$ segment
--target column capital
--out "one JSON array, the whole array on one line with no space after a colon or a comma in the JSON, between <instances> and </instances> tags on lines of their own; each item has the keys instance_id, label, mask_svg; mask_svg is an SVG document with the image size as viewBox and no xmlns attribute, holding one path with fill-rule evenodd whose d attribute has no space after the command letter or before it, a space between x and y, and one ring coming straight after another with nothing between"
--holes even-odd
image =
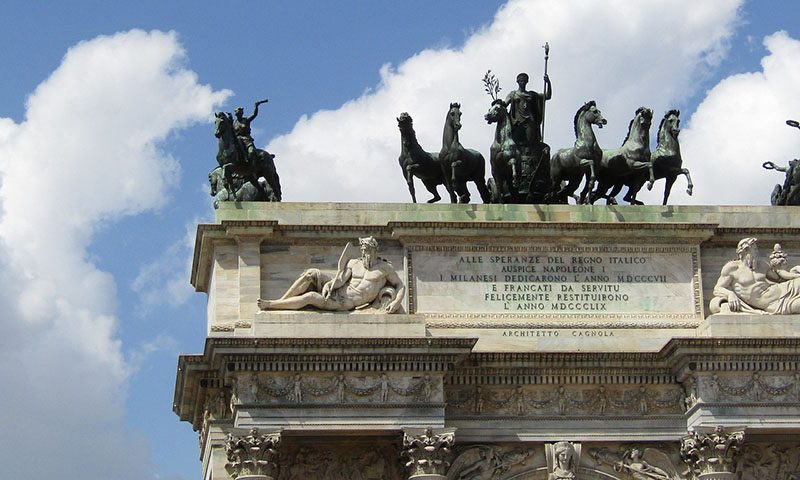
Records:
<instances>
[{"instance_id":1,"label":"column capital","mask_svg":"<svg viewBox=\"0 0 800 480\"><path fill-rule=\"evenodd\" d=\"M446 478L447 470L450 465L451 448L454 443L455 428L437 429L429 427L424 429L403 429L403 457L407 458L405 466L409 474L409 480L442 480Z\"/></svg>"},{"instance_id":2,"label":"column capital","mask_svg":"<svg viewBox=\"0 0 800 480\"><path fill-rule=\"evenodd\" d=\"M680 454L684 462L688 464L699 480L714 480L733 479L736 472L739 459L741 455L741 448L744 441L744 430L728 431L722 426L718 426L712 431L705 432L699 431L694 431L682 438Z\"/></svg>"},{"instance_id":3,"label":"column capital","mask_svg":"<svg viewBox=\"0 0 800 480\"><path fill-rule=\"evenodd\" d=\"M225 446L227 461L225 467L232 479L242 480L246 479L259 480L272 480L277 478L279 473L278 456L278 448L281 437L281 432L260 433L257 428L252 428L248 434L239 436L229 433Z\"/></svg>"}]
</instances>

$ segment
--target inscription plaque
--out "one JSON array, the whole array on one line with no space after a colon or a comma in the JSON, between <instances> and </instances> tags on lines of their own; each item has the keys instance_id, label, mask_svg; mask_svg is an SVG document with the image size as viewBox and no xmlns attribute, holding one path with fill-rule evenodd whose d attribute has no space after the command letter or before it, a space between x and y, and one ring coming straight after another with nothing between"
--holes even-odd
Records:
<instances>
[{"instance_id":1,"label":"inscription plaque","mask_svg":"<svg viewBox=\"0 0 800 480\"><path fill-rule=\"evenodd\" d=\"M412 248L410 253L415 311L419 313L560 314L601 315L651 313L694 316L700 313L699 278L696 246L616 246L579 245L575 246L508 246L463 248L440 246Z\"/></svg>"}]
</instances>

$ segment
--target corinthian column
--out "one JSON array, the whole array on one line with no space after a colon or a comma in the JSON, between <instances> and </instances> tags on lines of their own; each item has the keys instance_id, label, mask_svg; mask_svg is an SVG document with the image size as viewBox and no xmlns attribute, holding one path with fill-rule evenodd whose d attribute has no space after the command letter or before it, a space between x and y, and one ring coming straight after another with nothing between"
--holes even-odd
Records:
<instances>
[{"instance_id":1,"label":"corinthian column","mask_svg":"<svg viewBox=\"0 0 800 480\"><path fill-rule=\"evenodd\" d=\"M266 434L260 434L257 428L253 428L248 435L236 436L229 434L225 447L228 461L225 467L230 476L236 480L277 480L279 472L279 467L277 463L277 448L280 441L280 431Z\"/></svg>"},{"instance_id":2,"label":"corinthian column","mask_svg":"<svg viewBox=\"0 0 800 480\"><path fill-rule=\"evenodd\" d=\"M681 443L681 458L687 463L699 480L735 480L738 461L741 454L741 446L744 440L744 431L726 432L722 426L717 426L713 432L706 433L694 432L682 438Z\"/></svg>"},{"instance_id":3,"label":"corinthian column","mask_svg":"<svg viewBox=\"0 0 800 480\"><path fill-rule=\"evenodd\" d=\"M448 468L450 464L450 449L454 442L454 435L455 429L440 430L436 434L432 428L427 428L420 432L416 429L408 429L404 431L403 445L405 450L401 454L407 459L405 466L409 473L408 480L445 480Z\"/></svg>"}]
</instances>

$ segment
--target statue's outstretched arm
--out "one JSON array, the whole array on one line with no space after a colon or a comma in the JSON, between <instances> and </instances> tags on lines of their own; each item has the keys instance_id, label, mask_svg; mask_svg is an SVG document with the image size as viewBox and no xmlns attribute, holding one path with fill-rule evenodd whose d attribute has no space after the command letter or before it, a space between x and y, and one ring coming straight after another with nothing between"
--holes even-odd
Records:
<instances>
[{"instance_id":1,"label":"statue's outstretched arm","mask_svg":"<svg viewBox=\"0 0 800 480\"><path fill-rule=\"evenodd\" d=\"M268 103L268 99L264 99L256 102L255 101L253 114L251 116L247 117L248 122L251 122L257 117L258 113L259 106L264 103Z\"/></svg>"}]
</instances>

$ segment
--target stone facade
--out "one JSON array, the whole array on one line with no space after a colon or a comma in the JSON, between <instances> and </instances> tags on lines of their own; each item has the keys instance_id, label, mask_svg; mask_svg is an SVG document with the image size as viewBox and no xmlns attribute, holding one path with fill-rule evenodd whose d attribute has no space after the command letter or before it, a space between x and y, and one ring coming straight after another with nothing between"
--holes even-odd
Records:
<instances>
[{"instance_id":1,"label":"stone facade","mask_svg":"<svg viewBox=\"0 0 800 480\"><path fill-rule=\"evenodd\" d=\"M800 218L791 207L753 207L291 204L221 204L215 224L199 225L191 283L208 297L207 340L202 354L179 357L174 411L198 431L204 479L470 479L535 480L800 479L800 315L712 314L708 309L723 268L735 259L741 238L757 236L764 247L780 242L791 266L800 263ZM406 292L397 314L359 307L349 312L327 312L308 307L295 311L260 310L259 298L278 299L307 268L336 274L344 244L369 235L379 241L378 256L399 274Z\"/></svg>"}]
</instances>

